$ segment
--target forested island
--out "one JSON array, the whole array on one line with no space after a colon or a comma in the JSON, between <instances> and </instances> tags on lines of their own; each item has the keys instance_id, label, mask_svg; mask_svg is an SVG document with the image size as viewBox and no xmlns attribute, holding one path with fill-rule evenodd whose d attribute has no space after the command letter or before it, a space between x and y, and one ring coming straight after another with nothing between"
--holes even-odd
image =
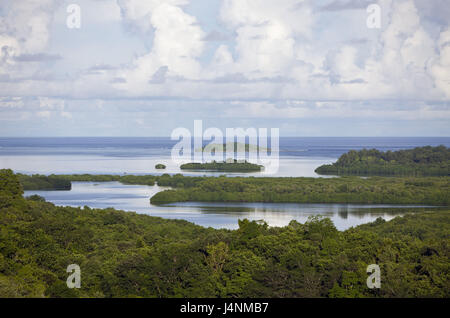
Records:
<instances>
[{"instance_id":1,"label":"forested island","mask_svg":"<svg viewBox=\"0 0 450 318\"><path fill-rule=\"evenodd\" d=\"M218 230L197 226L186 221L164 219L109 209L58 207L37 197L25 199L18 177L9 170L0 170L0 297L274 297L449 297L450 270L448 260L450 256L449 245L450 221L448 211L415 213L386 222L381 219L340 233L329 219L313 218L303 225L293 220L287 227L269 227L264 223L240 221L238 230ZM382 274L382 289L368 289L366 285L368 264L379 264ZM81 289L69 289L66 285L68 274L65 270L69 264L78 264L82 271ZM185 184L195 181L187 178Z\"/></svg>"},{"instance_id":2,"label":"forested island","mask_svg":"<svg viewBox=\"0 0 450 318\"><path fill-rule=\"evenodd\" d=\"M259 202L294 203L357 203L380 204L416 204L450 206L450 179L443 177L433 177L419 178L409 177L401 178L373 177L364 179L357 177L325 178L306 178L302 177L294 178L234 177L188 177L180 175L163 175L157 179L158 185L175 188L157 193L151 199L151 204L160 204L189 201L220 202Z\"/></svg>"},{"instance_id":3,"label":"forested island","mask_svg":"<svg viewBox=\"0 0 450 318\"><path fill-rule=\"evenodd\" d=\"M215 161L208 163L192 163L182 164L180 167L181 170L202 170L207 171L230 172L258 172L263 170L264 166L246 162L248 161L240 162L236 160L230 162L215 162Z\"/></svg>"},{"instance_id":4,"label":"forested island","mask_svg":"<svg viewBox=\"0 0 450 318\"><path fill-rule=\"evenodd\" d=\"M352 150L340 157L337 162L330 165L324 165L317 168L314 172L324 175L351 175L368 176L372 175L387 176L450 176L450 148L443 146L433 147L427 146L425 147L420 147L408 150L390 151L384 152L374 149L369 150L365 149L358 151Z\"/></svg>"},{"instance_id":5,"label":"forested island","mask_svg":"<svg viewBox=\"0 0 450 318\"><path fill-rule=\"evenodd\" d=\"M239 149L245 152L271 151L270 150L270 148L265 147L261 147L257 145L245 143L235 142L228 142L230 143L225 143L221 144L213 143L207 145L200 148L195 149L196 152L208 152L219 153L226 152L231 150L232 152L237 153Z\"/></svg>"},{"instance_id":6,"label":"forested island","mask_svg":"<svg viewBox=\"0 0 450 318\"><path fill-rule=\"evenodd\" d=\"M78 182L109 182L116 181L124 184L147 185L152 186L156 184L157 177L152 175L144 175L140 176L134 175L100 175L84 174L62 175L56 175L52 174L48 176L36 174L30 176L26 175L18 174L19 180L22 185L24 190L71 190L71 181Z\"/></svg>"},{"instance_id":7,"label":"forested island","mask_svg":"<svg viewBox=\"0 0 450 318\"><path fill-rule=\"evenodd\" d=\"M71 184L70 180L65 179L59 176L48 176L35 174L33 175L17 174L19 180L25 190L71 190Z\"/></svg>"}]
</instances>

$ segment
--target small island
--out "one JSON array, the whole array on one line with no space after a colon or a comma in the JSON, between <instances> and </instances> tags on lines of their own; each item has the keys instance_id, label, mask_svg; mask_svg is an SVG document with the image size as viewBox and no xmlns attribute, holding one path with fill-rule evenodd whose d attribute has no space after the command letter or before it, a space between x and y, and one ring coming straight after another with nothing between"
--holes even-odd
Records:
<instances>
[{"instance_id":1,"label":"small island","mask_svg":"<svg viewBox=\"0 0 450 318\"><path fill-rule=\"evenodd\" d=\"M365 149L358 151L352 150L342 155L335 163L318 167L315 172L322 175L346 175L369 176L450 176L450 148L443 146L434 147L426 146L407 150L391 151L382 152L378 150L374 149L369 150Z\"/></svg>"},{"instance_id":2,"label":"small island","mask_svg":"<svg viewBox=\"0 0 450 318\"><path fill-rule=\"evenodd\" d=\"M245 150L242 152L247 152L245 153L251 152L266 151L270 151L270 148L262 147L256 145L244 143L234 142L228 142L230 143L225 143L221 144L215 143L209 144L201 148L198 148L194 150L197 152L205 152L209 153L212 152L223 153L232 148L234 153L240 152L237 150Z\"/></svg>"},{"instance_id":3,"label":"small island","mask_svg":"<svg viewBox=\"0 0 450 318\"><path fill-rule=\"evenodd\" d=\"M209 171L232 172L257 172L262 171L264 167L261 165L250 163L246 161L228 160L224 162L215 162L215 161L208 163L189 163L181 165L180 168L182 170L196 170Z\"/></svg>"},{"instance_id":4,"label":"small island","mask_svg":"<svg viewBox=\"0 0 450 318\"><path fill-rule=\"evenodd\" d=\"M161 163L155 165L155 169L162 170L166 169L166 166L163 164L159 164Z\"/></svg>"}]
</instances>

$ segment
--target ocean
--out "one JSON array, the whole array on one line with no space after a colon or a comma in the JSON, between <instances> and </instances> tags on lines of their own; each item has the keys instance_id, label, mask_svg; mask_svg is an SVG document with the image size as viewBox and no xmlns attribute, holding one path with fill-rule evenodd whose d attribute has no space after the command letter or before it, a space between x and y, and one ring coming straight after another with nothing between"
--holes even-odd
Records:
<instances>
[{"instance_id":1,"label":"ocean","mask_svg":"<svg viewBox=\"0 0 450 318\"><path fill-rule=\"evenodd\" d=\"M62 174L82 173L101 174L141 174L182 173L177 164L171 162L171 151L176 142L164 137L138 137L134 138L106 137L76 137L62 138L0 138L0 168L9 168L21 173ZM268 176L291 177L319 177L313 171L320 165L334 162L340 155L351 150L370 149L374 148L384 151L389 150L410 149L415 147L428 145L435 146L441 145L450 146L450 138L446 137L297 137L281 137L279 144L279 151L280 165L278 172ZM189 175L218 175L211 172L182 172ZM154 169L156 163L163 163L168 167L164 172ZM245 176L266 176L263 172L245 174Z\"/></svg>"}]
</instances>

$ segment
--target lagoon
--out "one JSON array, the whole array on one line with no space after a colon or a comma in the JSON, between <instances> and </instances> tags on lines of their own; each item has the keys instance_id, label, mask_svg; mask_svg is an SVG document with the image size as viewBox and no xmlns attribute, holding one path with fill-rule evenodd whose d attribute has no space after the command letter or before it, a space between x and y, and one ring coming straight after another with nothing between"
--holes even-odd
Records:
<instances>
[{"instance_id":1,"label":"lagoon","mask_svg":"<svg viewBox=\"0 0 450 318\"><path fill-rule=\"evenodd\" d=\"M158 206L150 205L149 198L165 188L157 186L125 185L118 182L73 182L71 191L25 191L25 196L37 194L56 205L78 207L88 206L92 208L106 208L111 207L117 209L170 219L182 219L206 227L233 229L238 228L238 220L245 218L251 220L264 220L270 226L287 226L292 219L302 223L306 222L310 216L322 216L330 218L339 230L344 230L348 228L373 221L380 217L386 220L409 213L430 209L430 207L418 206L391 205L345 204L304 204L282 203L229 203L187 202Z\"/></svg>"}]
</instances>

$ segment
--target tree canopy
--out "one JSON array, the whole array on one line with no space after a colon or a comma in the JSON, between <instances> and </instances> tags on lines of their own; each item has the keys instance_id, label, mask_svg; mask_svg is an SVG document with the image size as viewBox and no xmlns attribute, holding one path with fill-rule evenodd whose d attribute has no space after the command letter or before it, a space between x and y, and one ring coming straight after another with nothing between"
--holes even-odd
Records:
<instances>
[{"instance_id":1,"label":"tree canopy","mask_svg":"<svg viewBox=\"0 0 450 318\"><path fill-rule=\"evenodd\" d=\"M231 162L220 162L198 163L190 163L182 164L180 167L181 170L204 170L209 171L232 172L258 172L262 170L264 166L246 162L248 161L242 162L235 160Z\"/></svg>"},{"instance_id":2,"label":"tree canopy","mask_svg":"<svg viewBox=\"0 0 450 318\"><path fill-rule=\"evenodd\" d=\"M259 202L290 203L357 203L380 204L417 204L450 206L450 180L446 177L428 177L424 178L408 177L399 178L379 177L362 178L356 177L326 178L272 178L250 177L188 177L180 175L164 175L158 178L158 184L162 186L170 186L175 189L159 192L151 198L151 204L160 204L185 201L224 202Z\"/></svg>"},{"instance_id":3,"label":"tree canopy","mask_svg":"<svg viewBox=\"0 0 450 318\"><path fill-rule=\"evenodd\" d=\"M329 219L316 217L303 224L293 221L286 227L269 227L264 223L240 220L238 230L218 230L200 227L185 221L164 219L109 209L58 207L39 198L25 199L19 179L9 170L0 170L0 297L446 297L450 296L450 281L449 246L450 220L448 211L438 212L414 213L388 221L379 220L340 233ZM366 285L368 264L380 264L382 284L380 289L369 289ZM66 285L67 274L66 269L69 264L78 264L81 269L81 289L69 289Z\"/></svg>"},{"instance_id":4,"label":"tree canopy","mask_svg":"<svg viewBox=\"0 0 450 318\"><path fill-rule=\"evenodd\" d=\"M450 149L444 146L435 147L427 146L407 150L391 151L382 152L378 150L374 149L369 150L365 149L358 151L352 150L344 154L334 163L330 165L322 165L315 170L318 174L329 175L368 175L395 176L399 175L406 176L450 176Z\"/></svg>"}]
</instances>

